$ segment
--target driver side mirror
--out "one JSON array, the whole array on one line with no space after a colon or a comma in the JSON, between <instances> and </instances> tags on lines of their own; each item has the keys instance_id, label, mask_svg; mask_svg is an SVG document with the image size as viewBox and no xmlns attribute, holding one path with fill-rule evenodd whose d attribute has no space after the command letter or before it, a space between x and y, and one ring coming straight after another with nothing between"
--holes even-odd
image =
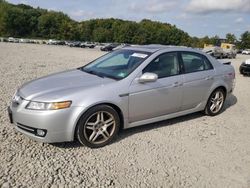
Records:
<instances>
[{"instance_id":1,"label":"driver side mirror","mask_svg":"<svg viewBox=\"0 0 250 188\"><path fill-rule=\"evenodd\" d=\"M154 73L146 73L148 72L144 73L143 76L142 74L138 80L139 83L154 82L158 79L158 75Z\"/></svg>"}]
</instances>

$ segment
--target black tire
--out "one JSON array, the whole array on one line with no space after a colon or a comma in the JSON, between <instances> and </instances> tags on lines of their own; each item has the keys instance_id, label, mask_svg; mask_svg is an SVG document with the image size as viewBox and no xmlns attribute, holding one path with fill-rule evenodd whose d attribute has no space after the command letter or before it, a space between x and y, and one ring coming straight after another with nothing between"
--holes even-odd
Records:
<instances>
[{"instance_id":1,"label":"black tire","mask_svg":"<svg viewBox=\"0 0 250 188\"><path fill-rule=\"evenodd\" d=\"M217 88L219 89L214 90L210 96L207 102L207 104L204 111L205 114L211 116L215 116L221 113L221 112L223 108L226 96L225 91L221 88ZM215 95L218 94L219 92L219 98L222 97L223 97L223 98L219 100L220 99L215 99ZM217 107L217 106L213 103L218 103L218 110ZM214 110L212 110L215 105L216 107L215 107L216 109ZM211 106L214 105L213 107ZM219 103L220 102L222 103Z\"/></svg>"},{"instance_id":2,"label":"black tire","mask_svg":"<svg viewBox=\"0 0 250 188\"><path fill-rule=\"evenodd\" d=\"M244 75L242 74L244 74L242 69L240 68L239 70L240 74Z\"/></svg>"},{"instance_id":3,"label":"black tire","mask_svg":"<svg viewBox=\"0 0 250 188\"><path fill-rule=\"evenodd\" d=\"M107 105L99 105L94 107L93 107L83 114L82 116L79 120L77 124L76 132L76 136L79 142L83 145L87 146L91 148L97 148L102 147L112 142L117 135L120 125L120 119L118 113L111 107ZM107 125L111 123L106 123L109 119L113 119L114 123L108 127ZM98 121L101 118L97 115L101 114L103 120ZM106 117L110 117L108 120L104 121ZM88 125L90 124L97 124L95 125ZM93 120L96 119L95 123Z\"/></svg>"}]
</instances>

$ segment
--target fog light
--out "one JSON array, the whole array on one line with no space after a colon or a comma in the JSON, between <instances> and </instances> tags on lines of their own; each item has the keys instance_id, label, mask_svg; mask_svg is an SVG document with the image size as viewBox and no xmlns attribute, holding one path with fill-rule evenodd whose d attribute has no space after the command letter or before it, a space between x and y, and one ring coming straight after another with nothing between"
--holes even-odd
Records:
<instances>
[{"instance_id":1,"label":"fog light","mask_svg":"<svg viewBox=\"0 0 250 188\"><path fill-rule=\"evenodd\" d=\"M37 135L43 137L45 136L46 132L44 130L38 129L37 130Z\"/></svg>"}]
</instances>

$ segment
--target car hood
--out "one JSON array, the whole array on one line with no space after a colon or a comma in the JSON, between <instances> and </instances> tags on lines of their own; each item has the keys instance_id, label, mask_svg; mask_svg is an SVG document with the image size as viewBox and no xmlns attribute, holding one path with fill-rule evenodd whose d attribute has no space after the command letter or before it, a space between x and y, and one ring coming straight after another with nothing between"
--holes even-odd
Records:
<instances>
[{"instance_id":1,"label":"car hood","mask_svg":"<svg viewBox=\"0 0 250 188\"><path fill-rule=\"evenodd\" d=\"M98 86L102 86L109 83L113 82L117 82L116 81L108 78L102 78L95 75L90 74L77 69L73 70L67 71L57 73L47 76L31 81L23 85L19 90L20 96L27 100L33 100L41 97L46 95L51 96L51 93L54 99L62 97L61 95L65 95L65 91L70 92L74 92L79 90L83 90L94 87ZM52 99L48 99L48 101L50 100Z\"/></svg>"}]
</instances>

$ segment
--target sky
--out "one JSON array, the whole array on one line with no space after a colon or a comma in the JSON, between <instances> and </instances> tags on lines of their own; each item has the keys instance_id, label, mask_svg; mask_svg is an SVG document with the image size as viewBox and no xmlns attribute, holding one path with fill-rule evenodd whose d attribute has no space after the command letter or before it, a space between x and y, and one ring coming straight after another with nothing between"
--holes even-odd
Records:
<instances>
[{"instance_id":1,"label":"sky","mask_svg":"<svg viewBox=\"0 0 250 188\"><path fill-rule=\"evenodd\" d=\"M87 20L95 18L118 18L126 20L139 21L143 19L149 19L175 25L192 36L202 37L207 35L209 36L213 36L217 35L222 38L225 38L226 33L233 33L239 38L242 33L246 31L250 31L250 0L40 0L42 1L34 0L8 0L9 3L19 4L21 3L50 10L61 11L67 14L73 19L78 21Z\"/></svg>"}]
</instances>

